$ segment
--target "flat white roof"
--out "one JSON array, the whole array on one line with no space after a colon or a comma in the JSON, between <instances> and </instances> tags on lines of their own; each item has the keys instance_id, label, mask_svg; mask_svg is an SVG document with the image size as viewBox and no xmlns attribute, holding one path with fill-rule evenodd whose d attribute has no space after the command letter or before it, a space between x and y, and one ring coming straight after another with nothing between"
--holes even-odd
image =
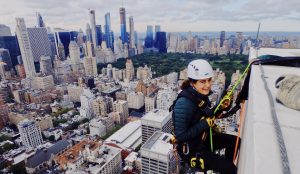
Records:
<instances>
[{"instance_id":1,"label":"flat white roof","mask_svg":"<svg viewBox=\"0 0 300 174\"><path fill-rule=\"evenodd\" d=\"M127 148L137 148L134 146L138 146L140 144L136 142L140 142L141 143L142 130L141 129L141 121L139 120L131 122L128 123L112 135L108 138L105 140L108 142L117 142L117 144L121 144L121 145L126 147Z\"/></svg>"},{"instance_id":2,"label":"flat white roof","mask_svg":"<svg viewBox=\"0 0 300 174\"><path fill-rule=\"evenodd\" d=\"M161 123L165 121L167 119L169 119L170 115L169 111L165 110L156 109L154 110L153 110L144 115L141 119L144 120L157 122Z\"/></svg>"},{"instance_id":3,"label":"flat white roof","mask_svg":"<svg viewBox=\"0 0 300 174\"><path fill-rule=\"evenodd\" d=\"M270 48L264 48L254 49L252 46L250 49L249 56L249 60L251 60L260 56L265 55L274 55L284 57L300 57L300 49L288 49Z\"/></svg>"},{"instance_id":4,"label":"flat white roof","mask_svg":"<svg viewBox=\"0 0 300 174\"><path fill-rule=\"evenodd\" d=\"M247 104L247 108L242 136L242 141L239 160L238 169L240 174L261 174L266 173L279 174L283 173L279 147L277 140L275 129L272 119L270 103L261 76L261 71L258 65L253 65L252 67L249 86L249 96ZM275 105L275 109L282 132L288 156L291 173L300 173L300 137L300 111L291 109L277 102L276 97L278 90L275 86L275 82L282 74L293 74L300 75L300 68L268 65L263 65L265 79L272 94L272 99Z\"/></svg>"},{"instance_id":5,"label":"flat white roof","mask_svg":"<svg viewBox=\"0 0 300 174\"><path fill-rule=\"evenodd\" d=\"M169 152L173 149L173 145L169 143L170 138L171 140L172 135L168 133L160 132L155 132L144 144L141 148L143 150L150 151L150 152L166 156L168 156Z\"/></svg>"},{"instance_id":6,"label":"flat white roof","mask_svg":"<svg viewBox=\"0 0 300 174\"><path fill-rule=\"evenodd\" d=\"M138 153L136 152L131 152L125 159L125 161L131 162L135 162L133 161L137 160Z\"/></svg>"}]
</instances>

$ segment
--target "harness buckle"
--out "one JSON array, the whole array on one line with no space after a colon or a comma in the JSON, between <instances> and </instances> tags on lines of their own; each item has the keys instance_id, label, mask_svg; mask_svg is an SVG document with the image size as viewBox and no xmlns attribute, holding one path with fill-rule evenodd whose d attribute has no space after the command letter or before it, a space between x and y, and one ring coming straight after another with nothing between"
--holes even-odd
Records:
<instances>
[{"instance_id":1,"label":"harness buckle","mask_svg":"<svg viewBox=\"0 0 300 174\"><path fill-rule=\"evenodd\" d=\"M201 101L198 105L198 107L200 107L201 108L205 103L202 99Z\"/></svg>"},{"instance_id":2,"label":"harness buckle","mask_svg":"<svg viewBox=\"0 0 300 174\"><path fill-rule=\"evenodd\" d=\"M203 171L205 167L204 166L204 161L201 157L200 159L200 154L198 153L196 153L196 157L191 158L190 162L190 166L193 168L198 167L200 167Z\"/></svg>"}]
</instances>

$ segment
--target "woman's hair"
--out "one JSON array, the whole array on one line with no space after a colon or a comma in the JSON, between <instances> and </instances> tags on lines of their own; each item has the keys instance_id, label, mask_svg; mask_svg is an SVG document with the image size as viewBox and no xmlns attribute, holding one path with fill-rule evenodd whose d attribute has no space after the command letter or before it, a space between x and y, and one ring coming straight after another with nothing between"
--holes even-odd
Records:
<instances>
[{"instance_id":1,"label":"woman's hair","mask_svg":"<svg viewBox=\"0 0 300 174\"><path fill-rule=\"evenodd\" d=\"M189 87L190 87L190 83L195 83L198 81L190 78L188 79L183 81L183 82L180 87L183 91L185 89Z\"/></svg>"}]
</instances>

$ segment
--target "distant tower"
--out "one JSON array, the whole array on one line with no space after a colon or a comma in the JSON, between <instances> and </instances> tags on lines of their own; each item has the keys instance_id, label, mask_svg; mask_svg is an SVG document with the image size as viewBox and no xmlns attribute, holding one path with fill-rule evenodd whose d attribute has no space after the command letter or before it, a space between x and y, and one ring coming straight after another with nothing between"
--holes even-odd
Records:
<instances>
[{"instance_id":1,"label":"distant tower","mask_svg":"<svg viewBox=\"0 0 300 174\"><path fill-rule=\"evenodd\" d=\"M225 39L225 31L221 31L220 38L220 47L224 47L223 46Z\"/></svg>"},{"instance_id":2,"label":"distant tower","mask_svg":"<svg viewBox=\"0 0 300 174\"><path fill-rule=\"evenodd\" d=\"M40 13L38 12L36 13L37 21L37 27L45 27L45 24Z\"/></svg>"},{"instance_id":3,"label":"distant tower","mask_svg":"<svg viewBox=\"0 0 300 174\"><path fill-rule=\"evenodd\" d=\"M84 42L84 35L82 30L80 29L78 33L77 39L77 43L78 45L82 45Z\"/></svg>"},{"instance_id":4,"label":"distant tower","mask_svg":"<svg viewBox=\"0 0 300 174\"><path fill-rule=\"evenodd\" d=\"M69 50L71 62L72 64L76 64L80 63L80 49L76 42L75 41L71 41L69 45Z\"/></svg>"},{"instance_id":5,"label":"distant tower","mask_svg":"<svg viewBox=\"0 0 300 174\"><path fill-rule=\"evenodd\" d=\"M130 16L129 19L130 33L130 48L135 48L135 38L134 25L134 21L132 16Z\"/></svg>"},{"instance_id":6,"label":"distant tower","mask_svg":"<svg viewBox=\"0 0 300 174\"><path fill-rule=\"evenodd\" d=\"M167 40L166 39L166 32L156 32L156 38L155 42L156 48L158 48L160 53L167 53L167 49L166 44Z\"/></svg>"},{"instance_id":7,"label":"distant tower","mask_svg":"<svg viewBox=\"0 0 300 174\"><path fill-rule=\"evenodd\" d=\"M42 144L42 137L40 127L33 121L26 119L22 121L18 124L18 130L19 128L20 135L23 145L27 147L31 147L33 148L37 147L37 146Z\"/></svg>"},{"instance_id":8,"label":"distant tower","mask_svg":"<svg viewBox=\"0 0 300 174\"><path fill-rule=\"evenodd\" d=\"M60 60L65 60L66 59L65 55L65 51L64 46L62 43L58 43L58 56Z\"/></svg>"},{"instance_id":9,"label":"distant tower","mask_svg":"<svg viewBox=\"0 0 300 174\"><path fill-rule=\"evenodd\" d=\"M156 40L156 33L161 31L161 26L159 25L155 25L155 36L154 40Z\"/></svg>"},{"instance_id":10,"label":"distant tower","mask_svg":"<svg viewBox=\"0 0 300 174\"><path fill-rule=\"evenodd\" d=\"M125 9L126 8L122 7L119 9L120 15L120 19L121 35L121 39L123 44L126 43L128 43L127 35L126 30L126 14Z\"/></svg>"},{"instance_id":11,"label":"distant tower","mask_svg":"<svg viewBox=\"0 0 300 174\"><path fill-rule=\"evenodd\" d=\"M0 25L0 37L3 36L12 36L11 33L11 31L9 27L5 25L1 24Z\"/></svg>"},{"instance_id":12,"label":"distant tower","mask_svg":"<svg viewBox=\"0 0 300 174\"><path fill-rule=\"evenodd\" d=\"M86 40L92 42L92 31L89 24L87 22L86 29Z\"/></svg>"},{"instance_id":13,"label":"distant tower","mask_svg":"<svg viewBox=\"0 0 300 174\"><path fill-rule=\"evenodd\" d=\"M101 44L103 39L102 36L102 26L100 25L96 25L97 40L97 43L100 45Z\"/></svg>"},{"instance_id":14,"label":"distant tower","mask_svg":"<svg viewBox=\"0 0 300 174\"><path fill-rule=\"evenodd\" d=\"M148 24L147 28L145 42L145 46L146 48L150 48L153 47L153 26L149 25Z\"/></svg>"},{"instance_id":15,"label":"distant tower","mask_svg":"<svg viewBox=\"0 0 300 174\"><path fill-rule=\"evenodd\" d=\"M4 61L6 65L5 68L6 66L5 70L7 71L10 71L13 67L13 66L9 50L8 49L0 48L0 59L2 59L3 63Z\"/></svg>"},{"instance_id":16,"label":"distant tower","mask_svg":"<svg viewBox=\"0 0 300 174\"><path fill-rule=\"evenodd\" d=\"M52 62L50 56L41 56L40 65L40 69L41 73L48 75L54 74L53 73L53 69Z\"/></svg>"},{"instance_id":17,"label":"distant tower","mask_svg":"<svg viewBox=\"0 0 300 174\"><path fill-rule=\"evenodd\" d=\"M21 53L25 69L26 75L26 77L34 77L36 74L33 57L32 51L29 38L27 29L25 23L24 18L16 18L16 22L17 24L16 29L16 33L18 40L19 46Z\"/></svg>"},{"instance_id":18,"label":"distant tower","mask_svg":"<svg viewBox=\"0 0 300 174\"><path fill-rule=\"evenodd\" d=\"M92 35L92 43L93 43L95 48L99 45L98 43L97 36L96 27L95 16L95 12L94 10L90 10L89 12L91 29Z\"/></svg>"},{"instance_id":19,"label":"distant tower","mask_svg":"<svg viewBox=\"0 0 300 174\"><path fill-rule=\"evenodd\" d=\"M106 13L105 16L105 27L104 25L105 31L105 40L107 44L107 48L113 48L113 35L111 31L111 24L110 17L110 13Z\"/></svg>"}]
</instances>

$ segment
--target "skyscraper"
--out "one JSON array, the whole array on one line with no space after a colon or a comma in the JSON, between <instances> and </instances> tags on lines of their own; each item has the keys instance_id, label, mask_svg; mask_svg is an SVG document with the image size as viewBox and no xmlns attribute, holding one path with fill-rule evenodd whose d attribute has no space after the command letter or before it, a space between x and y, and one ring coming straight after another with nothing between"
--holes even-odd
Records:
<instances>
[{"instance_id":1,"label":"skyscraper","mask_svg":"<svg viewBox=\"0 0 300 174\"><path fill-rule=\"evenodd\" d=\"M95 14L95 10L90 10L89 12L90 20L90 24L92 35L92 44L93 42L95 49L99 44L98 45L97 34L96 29Z\"/></svg>"},{"instance_id":2,"label":"skyscraper","mask_svg":"<svg viewBox=\"0 0 300 174\"><path fill-rule=\"evenodd\" d=\"M75 41L71 41L69 45L69 49L71 62L72 64L76 64L80 63L80 51L79 47Z\"/></svg>"},{"instance_id":3,"label":"skyscraper","mask_svg":"<svg viewBox=\"0 0 300 174\"><path fill-rule=\"evenodd\" d=\"M220 47L224 47L223 46L225 39L225 31L221 31L220 38Z\"/></svg>"},{"instance_id":4,"label":"skyscraper","mask_svg":"<svg viewBox=\"0 0 300 174\"><path fill-rule=\"evenodd\" d=\"M130 16L129 19L130 33L130 48L135 48L136 47L135 44L135 38L134 23L133 16Z\"/></svg>"},{"instance_id":5,"label":"skyscraper","mask_svg":"<svg viewBox=\"0 0 300 174\"><path fill-rule=\"evenodd\" d=\"M145 46L146 48L150 48L153 47L153 26L149 25L148 24L147 28L145 42Z\"/></svg>"},{"instance_id":6,"label":"skyscraper","mask_svg":"<svg viewBox=\"0 0 300 174\"><path fill-rule=\"evenodd\" d=\"M120 19L121 35L121 39L123 44L126 43L128 43L127 35L126 30L126 14L125 9L126 8L122 7L119 9L120 15Z\"/></svg>"},{"instance_id":7,"label":"skyscraper","mask_svg":"<svg viewBox=\"0 0 300 174\"><path fill-rule=\"evenodd\" d=\"M2 59L3 63L4 61L6 65L5 68L6 71L10 71L13 67L12 60L11 62L11 57L8 49L6 49L0 48L0 59Z\"/></svg>"},{"instance_id":8,"label":"skyscraper","mask_svg":"<svg viewBox=\"0 0 300 174\"><path fill-rule=\"evenodd\" d=\"M135 46L138 47L138 35L137 31L133 32L136 34L134 34L135 36Z\"/></svg>"},{"instance_id":9,"label":"skyscraper","mask_svg":"<svg viewBox=\"0 0 300 174\"><path fill-rule=\"evenodd\" d=\"M0 25L0 36L11 36L11 31L9 27L5 25L1 24Z\"/></svg>"},{"instance_id":10,"label":"skyscraper","mask_svg":"<svg viewBox=\"0 0 300 174\"><path fill-rule=\"evenodd\" d=\"M80 29L78 33L78 35L76 41L78 45L82 45L84 42L84 35L82 29Z\"/></svg>"},{"instance_id":11,"label":"skyscraper","mask_svg":"<svg viewBox=\"0 0 300 174\"><path fill-rule=\"evenodd\" d=\"M96 25L97 40L97 43L100 45L101 44L103 39L102 36L102 26L100 25Z\"/></svg>"},{"instance_id":12,"label":"skyscraper","mask_svg":"<svg viewBox=\"0 0 300 174\"><path fill-rule=\"evenodd\" d=\"M42 55L45 56L51 56L52 54L50 42L49 42L46 28L27 28L29 38L34 60L34 62L39 62Z\"/></svg>"},{"instance_id":13,"label":"skyscraper","mask_svg":"<svg viewBox=\"0 0 300 174\"><path fill-rule=\"evenodd\" d=\"M25 69L26 75L26 77L34 77L36 74L34 63L33 55L31 47L27 29L25 23L24 18L16 18L16 24L17 22L16 28L16 32L21 53Z\"/></svg>"},{"instance_id":14,"label":"skyscraper","mask_svg":"<svg viewBox=\"0 0 300 174\"><path fill-rule=\"evenodd\" d=\"M166 32L156 32L156 34L155 47L158 48L159 52L162 53L167 53L167 49L166 44L167 40L166 39Z\"/></svg>"},{"instance_id":15,"label":"skyscraper","mask_svg":"<svg viewBox=\"0 0 300 174\"><path fill-rule=\"evenodd\" d=\"M37 21L37 27L45 27L45 24L40 13L38 12L36 13Z\"/></svg>"},{"instance_id":16,"label":"skyscraper","mask_svg":"<svg viewBox=\"0 0 300 174\"><path fill-rule=\"evenodd\" d=\"M86 29L86 41L88 41L92 42L92 32L89 24L87 22Z\"/></svg>"},{"instance_id":17,"label":"skyscraper","mask_svg":"<svg viewBox=\"0 0 300 174\"><path fill-rule=\"evenodd\" d=\"M105 31L105 39L107 48L112 48L113 50L114 43L113 36L113 32L111 30L111 24L110 17L110 13L106 13L105 16L105 27L104 25Z\"/></svg>"},{"instance_id":18,"label":"skyscraper","mask_svg":"<svg viewBox=\"0 0 300 174\"><path fill-rule=\"evenodd\" d=\"M158 32L162 31L161 30L161 26L159 25L155 25L155 33Z\"/></svg>"},{"instance_id":19,"label":"skyscraper","mask_svg":"<svg viewBox=\"0 0 300 174\"><path fill-rule=\"evenodd\" d=\"M17 57L20 56L20 51L17 41L17 37L15 36L0 36L0 48L3 48L8 49L10 54L13 66L17 65L18 63Z\"/></svg>"},{"instance_id":20,"label":"skyscraper","mask_svg":"<svg viewBox=\"0 0 300 174\"><path fill-rule=\"evenodd\" d=\"M154 40L156 40L156 33L161 31L161 29L160 25L155 25L155 32L154 36L155 36Z\"/></svg>"}]
</instances>

